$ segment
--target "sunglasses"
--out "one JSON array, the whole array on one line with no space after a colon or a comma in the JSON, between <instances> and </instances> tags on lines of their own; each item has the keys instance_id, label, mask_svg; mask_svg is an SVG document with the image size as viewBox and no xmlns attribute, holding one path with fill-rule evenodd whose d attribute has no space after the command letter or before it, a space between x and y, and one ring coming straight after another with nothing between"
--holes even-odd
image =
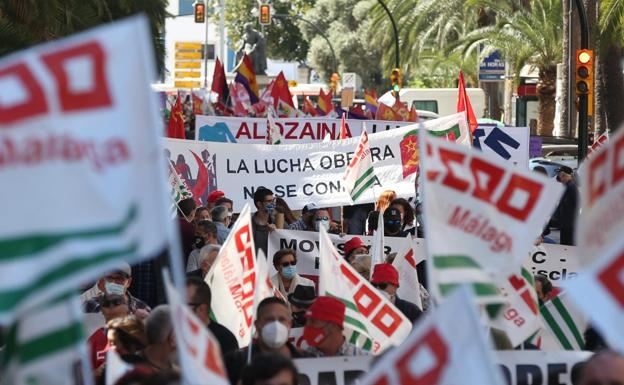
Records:
<instances>
[{"instance_id":1,"label":"sunglasses","mask_svg":"<svg viewBox=\"0 0 624 385\"><path fill-rule=\"evenodd\" d=\"M291 261L293 262L285 262L281 263L281 266L284 267L295 266L297 262L295 261Z\"/></svg>"},{"instance_id":2,"label":"sunglasses","mask_svg":"<svg viewBox=\"0 0 624 385\"><path fill-rule=\"evenodd\" d=\"M387 223L387 224L392 225L397 225L401 224L401 221L399 220L389 220Z\"/></svg>"},{"instance_id":3,"label":"sunglasses","mask_svg":"<svg viewBox=\"0 0 624 385\"><path fill-rule=\"evenodd\" d=\"M381 289L381 290L385 290L388 286L388 284L386 283L379 283L374 285L375 287Z\"/></svg>"},{"instance_id":4,"label":"sunglasses","mask_svg":"<svg viewBox=\"0 0 624 385\"><path fill-rule=\"evenodd\" d=\"M127 304L126 303L126 301L122 298L114 298L114 299L107 300L109 299L102 300L101 305L103 307L114 307Z\"/></svg>"},{"instance_id":5,"label":"sunglasses","mask_svg":"<svg viewBox=\"0 0 624 385\"><path fill-rule=\"evenodd\" d=\"M314 219L317 221L328 221L329 219L329 217L325 216L323 217L318 217Z\"/></svg>"}]
</instances>

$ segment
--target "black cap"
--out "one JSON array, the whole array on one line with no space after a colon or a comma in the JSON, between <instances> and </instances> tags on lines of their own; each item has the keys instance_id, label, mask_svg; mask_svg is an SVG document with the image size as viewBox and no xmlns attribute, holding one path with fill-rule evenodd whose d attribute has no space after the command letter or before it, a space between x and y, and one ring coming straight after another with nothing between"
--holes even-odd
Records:
<instances>
[{"instance_id":1,"label":"black cap","mask_svg":"<svg viewBox=\"0 0 624 385\"><path fill-rule=\"evenodd\" d=\"M399 210L395 208L389 208L384 211L384 212L383 216L385 221L399 220L401 219L401 215Z\"/></svg>"},{"instance_id":2,"label":"black cap","mask_svg":"<svg viewBox=\"0 0 624 385\"><path fill-rule=\"evenodd\" d=\"M556 169L556 172L560 172L560 171L570 175L573 175L573 171L570 167L563 165L560 166L560 167Z\"/></svg>"},{"instance_id":3,"label":"black cap","mask_svg":"<svg viewBox=\"0 0 624 385\"><path fill-rule=\"evenodd\" d=\"M315 290L313 286L296 285L294 292L288 295L288 301L293 304L299 307L306 308L312 304L316 298Z\"/></svg>"}]
</instances>

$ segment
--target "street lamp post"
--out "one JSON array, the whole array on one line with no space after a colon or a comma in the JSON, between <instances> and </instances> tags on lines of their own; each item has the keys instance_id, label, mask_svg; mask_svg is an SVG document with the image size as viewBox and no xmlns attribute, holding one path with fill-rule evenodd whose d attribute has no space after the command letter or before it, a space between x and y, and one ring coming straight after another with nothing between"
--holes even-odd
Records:
<instances>
[{"instance_id":1,"label":"street lamp post","mask_svg":"<svg viewBox=\"0 0 624 385\"><path fill-rule=\"evenodd\" d=\"M397 28L396 23L390 11L387 7L383 0L378 0L379 3L383 8L387 14L391 21L392 26L394 35L395 43L395 68L400 68L399 45L398 31Z\"/></svg>"}]
</instances>

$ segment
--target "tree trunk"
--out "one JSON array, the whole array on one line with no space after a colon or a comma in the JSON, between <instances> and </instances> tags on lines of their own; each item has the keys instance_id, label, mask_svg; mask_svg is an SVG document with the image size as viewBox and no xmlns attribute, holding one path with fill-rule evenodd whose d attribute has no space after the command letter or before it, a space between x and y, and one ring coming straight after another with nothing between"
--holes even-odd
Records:
<instances>
[{"instance_id":1,"label":"tree trunk","mask_svg":"<svg viewBox=\"0 0 624 385\"><path fill-rule=\"evenodd\" d=\"M538 135L543 136L552 136L553 132L556 102L555 100L556 90L556 66L553 66L545 68L540 68L539 73L539 79L537 85L538 103Z\"/></svg>"},{"instance_id":2,"label":"tree trunk","mask_svg":"<svg viewBox=\"0 0 624 385\"><path fill-rule=\"evenodd\" d=\"M598 46L597 31L597 0L583 0L583 2L586 12L588 24L590 48ZM592 113L589 117L587 131L588 134L593 134L595 127L595 121L594 117L596 116L595 105L596 93L594 91L591 98L588 99L589 109ZM594 59L594 71L593 75L594 79L594 89L595 90L597 68L596 63L596 59ZM594 49L595 58L598 50ZM592 144L592 141L588 139L588 143Z\"/></svg>"},{"instance_id":3,"label":"tree trunk","mask_svg":"<svg viewBox=\"0 0 624 385\"><path fill-rule=\"evenodd\" d=\"M618 45L611 45L604 56L604 106L608 131L615 131L624 121L624 108L622 108L622 100L624 100L624 78L620 62L622 58L622 47Z\"/></svg>"},{"instance_id":4,"label":"tree trunk","mask_svg":"<svg viewBox=\"0 0 624 385\"><path fill-rule=\"evenodd\" d=\"M599 135L605 131L607 127L604 104L605 103L604 94L604 90L605 86L604 81L604 64L602 55L597 53L599 51L595 49L594 54L594 109L593 113L594 129L594 139L598 138Z\"/></svg>"}]
</instances>

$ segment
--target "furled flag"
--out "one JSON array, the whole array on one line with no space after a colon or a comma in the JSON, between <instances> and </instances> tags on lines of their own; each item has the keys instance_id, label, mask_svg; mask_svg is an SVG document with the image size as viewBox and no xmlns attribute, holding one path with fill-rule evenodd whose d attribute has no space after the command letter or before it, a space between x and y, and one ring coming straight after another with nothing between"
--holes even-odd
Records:
<instances>
[{"instance_id":1,"label":"furled flag","mask_svg":"<svg viewBox=\"0 0 624 385\"><path fill-rule=\"evenodd\" d=\"M182 382L191 385L213 384L218 385L229 385L229 381L223 364L221 350L218 341L206 326L182 300L180 295L167 276L164 281L166 293L171 310L171 315L176 341L176 348L181 368Z\"/></svg>"},{"instance_id":2,"label":"furled flag","mask_svg":"<svg viewBox=\"0 0 624 385\"><path fill-rule=\"evenodd\" d=\"M377 225L376 229L373 233L370 250L371 256L371 260L370 275L371 279L374 269L374 265L385 263L385 250L384 246L385 242L384 235L385 234L383 213L379 212Z\"/></svg>"},{"instance_id":3,"label":"furled flag","mask_svg":"<svg viewBox=\"0 0 624 385\"><path fill-rule=\"evenodd\" d=\"M303 112L307 115L312 117L317 116L317 110L307 96L305 96L304 99L304 103Z\"/></svg>"},{"instance_id":4,"label":"furled flag","mask_svg":"<svg viewBox=\"0 0 624 385\"><path fill-rule=\"evenodd\" d=\"M123 260L131 263L157 255L168 247L169 234L175 234L169 215L168 191L159 132L162 125L155 96L149 82L155 79L151 39L147 19L134 17L8 56L0 63L0 100L3 154L10 148L12 155L4 160L0 169L0 186L10 186L19 182L20 194L0 188L0 201L4 202L0 218L0 323L8 323L17 309L40 303L97 278ZM38 215L47 220L34 221L25 214L35 201L47 204L37 208Z\"/></svg>"},{"instance_id":5,"label":"furled flag","mask_svg":"<svg viewBox=\"0 0 624 385\"><path fill-rule=\"evenodd\" d=\"M586 315L574 304L572 300L576 301L578 297L571 293L565 291L552 299L544 303L540 308L543 330L538 333L540 339L537 343L541 350L547 351L570 350L584 350L585 344L583 335L588 325L588 320ZM589 291L582 294L585 300L579 301L585 310L602 310L601 308L590 305L596 299L599 303L603 299L597 299L590 296L596 293ZM619 321L615 319L612 321L617 321L618 337L622 337L621 328L624 317L621 317ZM596 316L601 317L597 313L590 312L592 319ZM585 272L573 280L575 280L585 277ZM611 336L606 334L607 340L612 341ZM610 316L607 309L606 317ZM583 287L582 283L579 287Z\"/></svg>"},{"instance_id":6,"label":"furled flag","mask_svg":"<svg viewBox=\"0 0 624 385\"><path fill-rule=\"evenodd\" d=\"M365 101L366 109L372 113L372 116L375 116L376 113L379 105L379 103L377 99L377 95L375 90L371 90L370 93L368 90L364 90Z\"/></svg>"},{"instance_id":7,"label":"furled flag","mask_svg":"<svg viewBox=\"0 0 624 385\"><path fill-rule=\"evenodd\" d=\"M333 112L332 94L330 90L326 94L321 88L317 103L317 108L318 116L326 116Z\"/></svg>"},{"instance_id":8,"label":"furled flag","mask_svg":"<svg viewBox=\"0 0 624 385\"><path fill-rule=\"evenodd\" d=\"M87 357L87 346L83 331L81 302L78 297L65 295L39 306L20 313L12 324L7 326L3 339L5 346L0 364L0 385L28 384L57 385L83 385L82 379L88 380L92 378L90 365Z\"/></svg>"},{"instance_id":9,"label":"furled flag","mask_svg":"<svg viewBox=\"0 0 624 385\"><path fill-rule=\"evenodd\" d=\"M555 181L538 174L516 168L512 164L502 163L492 159L478 150L437 138L423 130L419 135L424 196L423 201L427 240L427 247L432 280L430 284L434 298L441 299L457 284L465 283L470 284L481 299L496 297L498 289L492 286L500 276L508 276L517 272L556 206L562 191L562 186Z\"/></svg>"},{"instance_id":10,"label":"furled flag","mask_svg":"<svg viewBox=\"0 0 624 385\"><path fill-rule=\"evenodd\" d=\"M245 88L248 93L250 101L252 105L259 101L259 90L254 69L253 64L251 60L246 53L236 69L235 83L239 83Z\"/></svg>"},{"instance_id":11,"label":"furled flag","mask_svg":"<svg viewBox=\"0 0 624 385\"><path fill-rule=\"evenodd\" d=\"M167 131L167 137L171 138L184 139L186 138L185 133L184 119L181 101L181 97L178 92L174 106L172 108L170 113Z\"/></svg>"},{"instance_id":12,"label":"furled flag","mask_svg":"<svg viewBox=\"0 0 624 385\"><path fill-rule=\"evenodd\" d=\"M415 249L413 244L415 241L411 240L406 250L398 250L397 254L392 263L392 265L398 270L400 286L397 290L397 296L403 299L416 304L421 310L423 308L420 285L417 272L417 264L423 260L424 256L416 256L414 251Z\"/></svg>"},{"instance_id":13,"label":"furled flag","mask_svg":"<svg viewBox=\"0 0 624 385\"><path fill-rule=\"evenodd\" d=\"M213 298L220 298L217 302L213 303L212 310L216 321L227 327L236 337L240 346L247 346L251 341L251 330L253 314L255 284L256 280L256 266L255 249L251 224L251 209L247 203L241 212L238 219L223 245L205 280L211 288Z\"/></svg>"},{"instance_id":14,"label":"furled flag","mask_svg":"<svg viewBox=\"0 0 624 385\"><path fill-rule=\"evenodd\" d=\"M119 379L123 377L128 371L132 370L133 366L125 362L120 356L115 349L109 349L106 353L105 376L105 380L106 385L115 385Z\"/></svg>"},{"instance_id":15,"label":"furled flag","mask_svg":"<svg viewBox=\"0 0 624 385\"><path fill-rule=\"evenodd\" d=\"M470 132L473 133L476 129L478 125L471 103L466 91L464 79L462 70L461 72L460 70L458 80L458 93L457 112L463 112L465 111L467 118L468 123L470 127Z\"/></svg>"},{"instance_id":16,"label":"furled flag","mask_svg":"<svg viewBox=\"0 0 624 385\"><path fill-rule=\"evenodd\" d=\"M267 114L267 131L266 144L270 144L275 145L282 143L282 139L281 135L280 128L275 121L275 112L273 107L269 106L269 110Z\"/></svg>"},{"instance_id":17,"label":"furled flag","mask_svg":"<svg viewBox=\"0 0 624 385\"><path fill-rule=\"evenodd\" d=\"M174 217L177 215L179 202L185 199L194 197L186 183L180 176L176 170L170 162L168 163L169 173L169 179L170 195L172 199L171 208L171 216ZM185 218L189 221L191 219Z\"/></svg>"},{"instance_id":18,"label":"furled flag","mask_svg":"<svg viewBox=\"0 0 624 385\"><path fill-rule=\"evenodd\" d=\"M360 381L360 385L410 385L419 384L434 385L457 384L504 385L499 366L494 364L494 358L479 320L470 291L465 287L457 290L433 312L428 313L424 320L419 321L414 330L402 345L384 355Z\"/></svg>"},{"instance_id":19,"label":"furled flag","mask_svg":"<svg viewBox=\"0 0 624 385\"><path fill-rule=\"evenodd\" d=\"M491 321L491 325L506 332L513 346L517 346L527 340L539 330L541 325L537 296L534 286L534 280L530 271L523 266L519 275L515 274L510 277L499 284L499 288L506 303L498 314L495 319Z\"/></svg>"},{"instance_id":20,"label":"furled flag","mask_svg":"<svg viewBox=\"0 0 624 385\"><path fill-rule=\"evenodd\" d=\"M346 114L343 113L341 116L341 122L340 126L339 139L346 139L351 136L348 128L346 124ZM368 143L368 137L366 137L366 149L368 149L370 154L370 147ZM364 129L362 134L363 136L366 132ZM362 140L363 139L360 139L360 144ZM359 144L358 147L359 149Z\"/></svg>"},{"instance_id":21,"label":"furled flag","mask_svg":"<svg viewBox=\"0 0 624 385\"><path fill-rule=\"evenodd\" d=\"M402 116L391 107L381 102L378 107L375 119L379 120L392 121L401 121L403 120Z\"/></svg>"},{"instance_id":22,"label":"furled flag","mask_svg":"<svg viewBox=\"0 0 624 385\"><path fill-rule=\"evenodd\" d=\"M359 340L360 336L366 337L363 348L377 354L392 346L397 346L401 344L411 331L412 324L395 306L352 267L345 260L334 247L326 231L322 228L320 232L320 262L319 295L334 296L346 305L345 331L348 335L350 342L354 343Z\"/></svg>"},{"instance_id":23,"label":"furled flag","mask_svg":"<svg viewBox=\"0 0 624 385\"><path fill-rule=\"evenodd\" d=\"M229 92L229 88L227 84L227 80L223 64L220 62L219 58L216 58L211 88L211 91L219 95L217 100L224 106L227 106L230 97Z\"/></svg>"},{"instance_id":24,"label":"furled flag","mask_svg":"<svg viewBox=\"0 0 624 385\"><path fill-rule=\"evenodd\" d=\"M281 101L287 105L293 110L296 110L291 93L288 86L288 83L284 75L282 70L275 79L271 92L273 99L273 107L277 110L280 106L279 101Z\"/></svg>"},{"instance_id":25,"label":"furled flag","mask_svg":"<svg viewBox=\"0 0 624 385\"><path fill-rule=\"evenodd\" d=\"M349 194L353 202L356 202L359 197L377 182L377 178L375 174L372 159L370 145L365 125L364 126L358 144L355 150L354 155L347 167L343 176L344 186L346 190ZM344 115L341 125L341 127L344 123ZM343 133L341 128L341 138Z\"/></svg>"},{"instance_id":26,"label":"furled flag","mask_svg":"<svg viewBox=\"0 0 624 385\"><path fill-rule=\"evenodd\" d=\"M615 244L620 242L624 233L624 206L622 196L624 196L624 161L624 130L620 130L582 163L578 171L580 199L580 213L577 218L576 233L576 241L581 250L580 255L586 256L582 262L586 265L604 256L605 252Z\"/></svg>"}]
</instances>

